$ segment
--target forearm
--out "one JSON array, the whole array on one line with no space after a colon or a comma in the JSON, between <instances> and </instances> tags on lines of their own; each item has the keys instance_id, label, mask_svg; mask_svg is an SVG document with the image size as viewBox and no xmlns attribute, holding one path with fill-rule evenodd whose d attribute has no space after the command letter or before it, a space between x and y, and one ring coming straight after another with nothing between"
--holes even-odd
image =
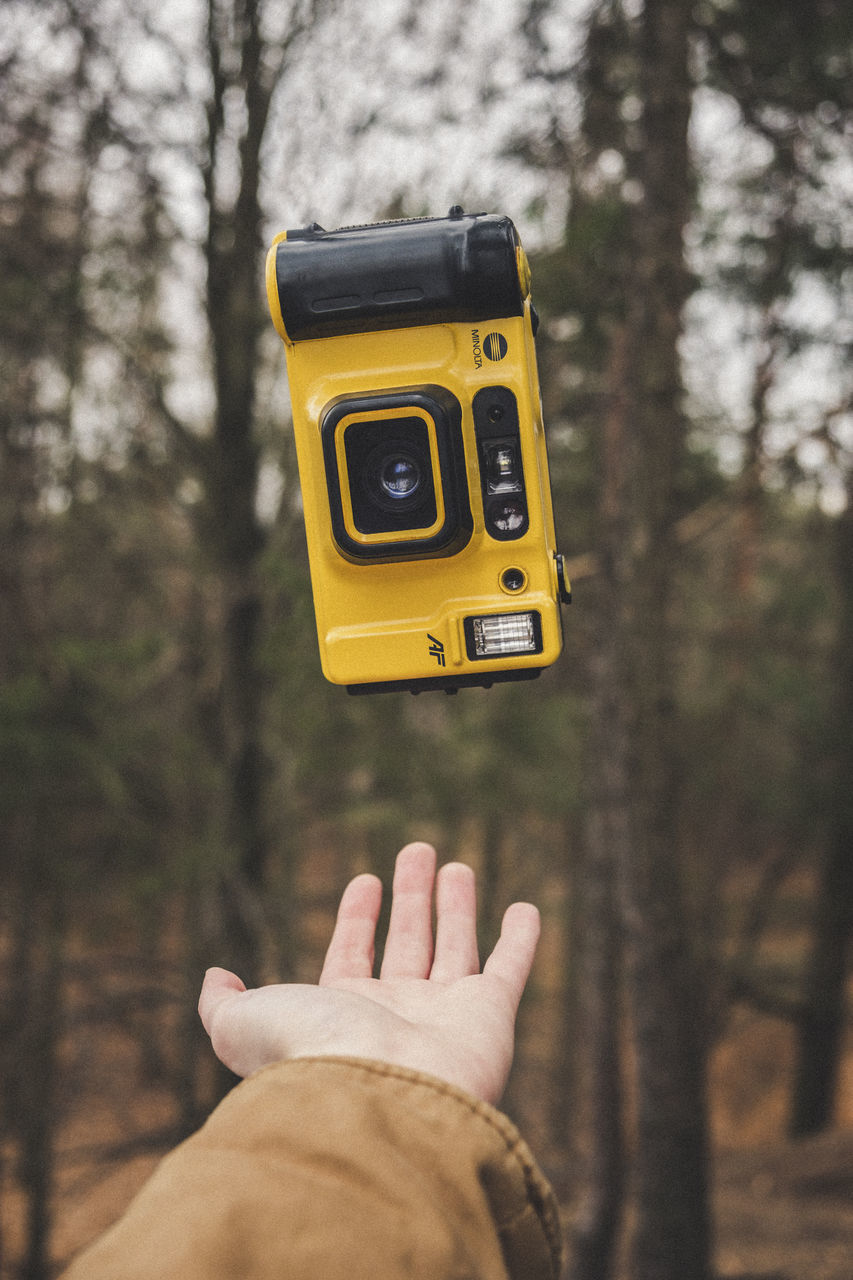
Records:
<instances>
[{"instance_id":1,"label":"forearm","mask_svg":"<svg viewBox=\"0 0 853 1280\"><path fill-rule=\"evenodd\" d=\"M380 1063L330 1058L297 1060L267 1068L233 1090L198 1133L167 1157L119 1222L71 1267L65 1280L139 1280L168 1275L185 1280L213 1280L232 1276L247 1280L317 1280L379 1280L383 1277L430 1280L463 1275L482 1280L552 1280L559 1271L559 1226L550 1190L513 1125L496 1110L436 1079Z\"/></svg>"}]
</instances>

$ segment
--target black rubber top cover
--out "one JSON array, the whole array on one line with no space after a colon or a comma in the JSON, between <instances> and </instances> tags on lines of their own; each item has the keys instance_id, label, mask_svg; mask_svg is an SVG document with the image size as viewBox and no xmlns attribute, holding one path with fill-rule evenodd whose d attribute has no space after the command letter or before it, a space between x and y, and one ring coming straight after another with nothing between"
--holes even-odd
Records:
<instances>
[{"instance_id":1,"label":"black rubber top cover","mask_svg":"<svg viewBox=\"0 0 853 1280\"><path fill-rule=\"evenodd\" d=\"M291 341L429 324L485 320L521 315L524 309L516 256L518 235L510 218L491 214L466 215L456 206L447 217L382 223L326 231L317 225L288 233L276 248L276 277L283 321Z\"/></svg>"}]
</instances>

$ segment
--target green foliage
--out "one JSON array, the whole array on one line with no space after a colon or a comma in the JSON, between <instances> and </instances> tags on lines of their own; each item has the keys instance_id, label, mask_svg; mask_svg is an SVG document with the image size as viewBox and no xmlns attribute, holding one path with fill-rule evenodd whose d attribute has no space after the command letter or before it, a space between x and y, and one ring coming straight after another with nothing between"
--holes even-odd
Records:
<instances>
[{"instance_id":1,"label":"green foliage","mask_svg":"<svg viewBox=\"0 0 853 1280\"><path fill-rule=\"evenodd\" d=\"M685 763L683 779L691 845L702 848L725 827L727 846L716 853L723 867L760 861L768 847L801 848L805 855L821 842L829 813L831 742L829 734L834 693L832 656L838 604L831 559L832 521L781 499L767 505L767 533L746 595L733 589L734 568L738 553L735 522L729 520L708 534L705 548L691 548L684 561L681 587L684 603L680 647L680 680Z\"/></svg>"},{"instance_id":2,"label":"green foliage","mask_svg":"<svg viewBox=\"0 0 853 1280\"><path fill-rule=\"evenodd\" d=\"M158 866L166 884L175 878L169 862L175 856L187 797L211 770L198 743L189 746L190 723L181 720L180 705L189 696L176 677L180 617L173 614L177 599L151 576L163 568L164 546L136 545L127 533L133 502L121 507L122 534L114 541L103 538L106 511L103 503L94 522L90 508L72 509L40 530L40 544L50 546L49 586L34 645L17 659L18 673L0 686L0 823L14 836L5 846L13 874L21 840L51 878L82 890L95 884L129 887Z\"/></svg>"},{"instance_id":3,"label":"green foliage","mask_svg":"<svg viewBox=\"0 0 853 1280\"><path fill-rule=\"evenodd\" d=\"M725 3L708 3L699 7L699 26L711 38L707 47L712 59L705 74L732 90L750 117L756 112L770 130L775 120L784 127L784 120L813 111L818 103L850 102L853 49L853 18L844 0L827 0L819 6L804 6L796 0L729 0Z\"/></svg>"}]
</instances>

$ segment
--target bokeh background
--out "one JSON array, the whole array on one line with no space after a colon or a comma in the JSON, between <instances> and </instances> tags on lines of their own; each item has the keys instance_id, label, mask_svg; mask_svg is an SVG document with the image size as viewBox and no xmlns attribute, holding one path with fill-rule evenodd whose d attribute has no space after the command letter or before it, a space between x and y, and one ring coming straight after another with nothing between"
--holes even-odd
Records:
<instances>
[{"instance_id":1,"label":"bokeh background","mask_svg":"<svg viewBox=\"0 0 853 1280\"><path fill-rule=\"evenodd\" d=\"M44 1280L116 1215L162 1153L197 1125L232 1082L215 1066L194 1012L201 973L211 962L235 967L247 980L316 979L339 891L355 871L388 872L402 842L424 837L480 873L483 947L490 946L507 902L531 897L544 911L544 939L520 1017L518 1058L506 1102L556 1185L565 1213L572 1280L850 1280L853 1254L853 1063L849 1005L853 862L853 267L853 9L841 0L283 0L3 0L0 27L0 1189L0 1273ZM453 204L511 215L533 262L540 370L560 546L575 583L563 658L535 684L440 694L352 699L320 677L282 348L265 311L262 255L279 229L443 213Z\"/></svg>"}]
</instances>

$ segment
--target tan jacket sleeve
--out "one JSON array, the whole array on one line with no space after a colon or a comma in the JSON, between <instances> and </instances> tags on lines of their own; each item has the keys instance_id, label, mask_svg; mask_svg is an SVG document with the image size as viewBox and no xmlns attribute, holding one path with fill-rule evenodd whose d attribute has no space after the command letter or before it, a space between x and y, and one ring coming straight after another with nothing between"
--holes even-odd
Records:
<instances>
[{"instance_id":1,"label":"tan jacket sleeve","mask_svg":"<svg viewBox=\"0 0 853 1280\"><path fill-rule=\"evenodd\" d=\"M234 1088L199 1131L164 1159L121 1219L65 1271L66 1280L341 1280L555 1280L560 1266L560 1230L552 1192L514 1126L503 1114L448 1084L413 1071L359 1059L319 1058L296 1060L266 1068Z\"/></svg>"}]
</instances>

